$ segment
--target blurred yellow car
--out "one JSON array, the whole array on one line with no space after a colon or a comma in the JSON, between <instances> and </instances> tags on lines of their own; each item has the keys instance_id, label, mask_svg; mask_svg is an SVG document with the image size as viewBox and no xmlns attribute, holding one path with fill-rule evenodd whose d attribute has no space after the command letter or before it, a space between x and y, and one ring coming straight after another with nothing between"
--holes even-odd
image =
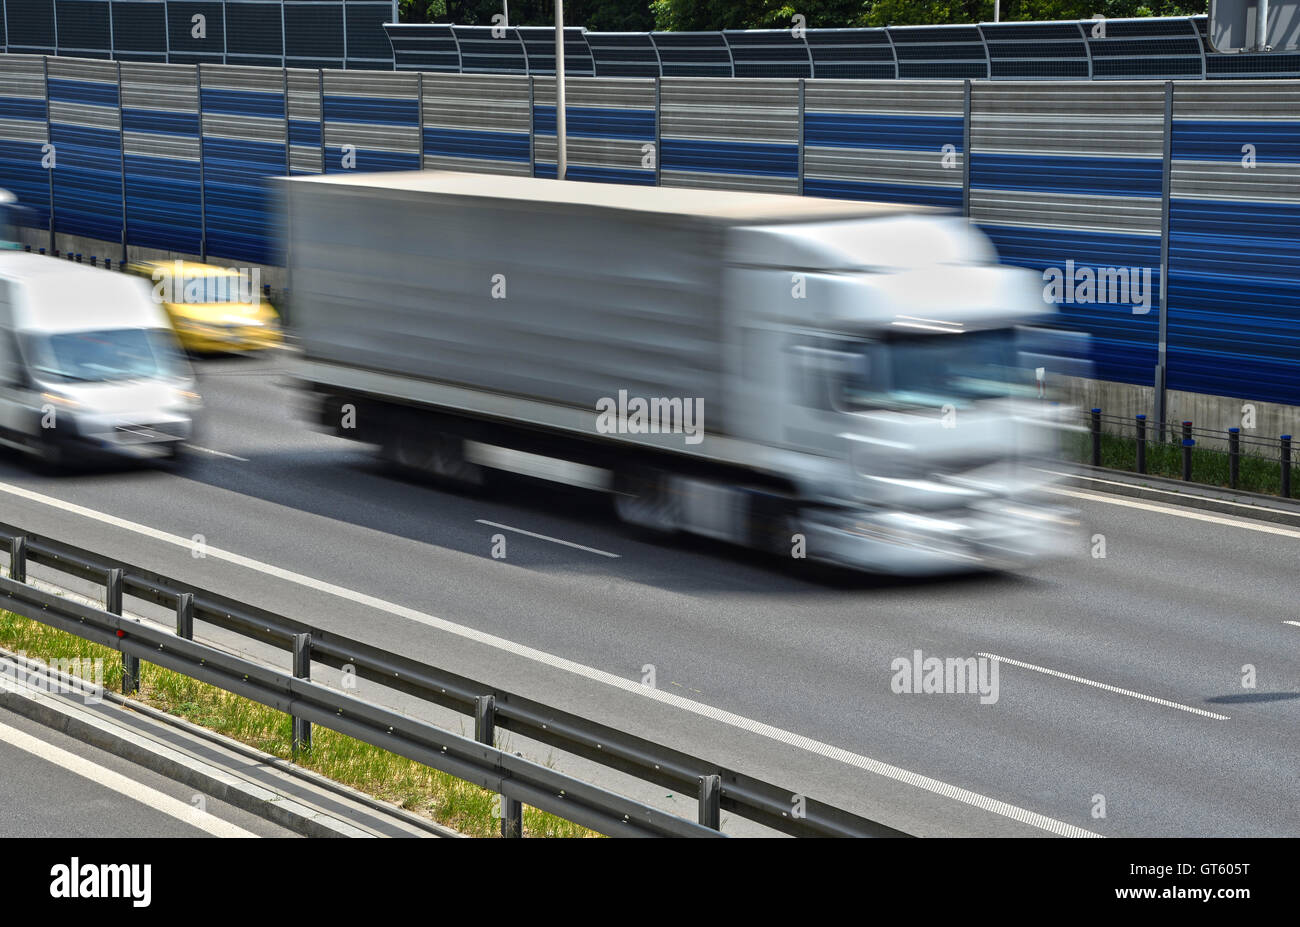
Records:
<instances>
[{"instance_id":1,"label":"blurred yellow car","mask_svg":"<svg viewBox=\"0 0 1300 927\"><path fill-rule=\"evenodd\" d=\"M152 280L155 301L160 303L168 315L182 347L193 353L256 351L279 346L284 343L279 318L274 308L261 296L258 271L176 260L129 263L126 271Z\"/></svg>"}]
</instances>

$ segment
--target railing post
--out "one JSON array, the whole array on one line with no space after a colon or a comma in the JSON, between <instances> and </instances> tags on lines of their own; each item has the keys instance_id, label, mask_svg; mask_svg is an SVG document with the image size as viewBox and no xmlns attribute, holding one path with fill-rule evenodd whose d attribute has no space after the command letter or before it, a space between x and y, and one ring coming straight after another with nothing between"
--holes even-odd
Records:
<instances>
[{"instance_id":1,"label":"railing post","mask_svg":"<svg viewBox=\"0 0 1300 927\"><path fill-rule=\"evenodd\" d=\"M178 637L188 640L193 640L194 597L192 593L183 592L178 594L176 612L176 633Z\"/></svg>"},{"instance_id":2,"label":"railing post","mask_svg":"<svg viewBox=\"0 0 1300 927\"><path fill-rule=\"evenodd\" d=\"M1291 494L1291 445L1292 435L1285 434L1280 437L1281 490L1281 495L1285 498L1290 498Z\"/></svg>"},{"instance_id":3,"label":"railing post","mask_svg":"<svg viewBox=\"0 0 1300 927\"><path fill-rule=\"evenodd\" d=\"M1147 473L1146 464L1146 414L1136 414L1136 469L1139 474Z\"/></svg>"},{"instance_id":4,"label":"railing post","mask_svg":"<svg viewBox=\"0 0 1300 927\"><path fill-rule=\"evenodd\" d=\"M106 603L105 610L121 617L123 610L124 571L118 567L107 570L105 599ZM140 658L122 652L122 694L135 694L139 692L140 674Z\"/></svg>"},{"instance_id":5,"label":"railing post","mask_svg":"<svg viewBox=\"0 0 1300 927\"><path fill-rule=\"evenodd\" d=\"M1191 436L1193 422L1185 420L1182 424L1182 477L1184 481L1192 481L1192 450L1196 443Z\"/></svg>"},{"instance_id":6,"label":"railing post","mask_svg":"<svg viewBox=\"0 0 1300 927\"><path fill-rule=\"evenodd\" d=\"M698 820L701 825L716 830L720 830L720 815L721 779L720 775L713 774L699 777L699 815Z\"/></svg>"},{"instance_id":7,"label":"railing post","mask_svg":"<svg viewBox=\"0 0 1300 927\"><path fill-rule=\"evenodd\" d=\"M495 746L495 697L491 694L477 697L475 701L475 740L489 746ZM522 803L503 794L500 796L501 818L501 836L507 838L522 837Z\"/></svg>"},{"instance_id":8,"label":"railing post","mask_svg":"<svg viewBox=\"0 0 1300 927\"><path fill-rule=\"evenodd\" d=\"M12 538L10 554L10 578L16 582L27 583L26 572L27 542L25 536L18 535Z\"/></svg>"},{"instance_id":9,"label":"railing post","mask_svg":"<svg viewBox=\"0 0 1300 927\"><path fill-rule=\"evenodd\" d=\"M1237 489L1239 481L1240 453L1240 428L1234 427L1228 429L1229 435L1228 441L1229 447L1229 478L1230 488Z\"/></svg>"},{"instance_id":10,"label":"railing post","mask_svg":"<svg viewBox=\"0 0 1300 927\"><path fill-rule=\"evenodd\" d=\"M295 678L306 680L310 679L311 650L311 636L307 632L293 635L292 650L293 674ZM302 750L310 750L312 737L311 722L303 718L292 716L292 752L296 755Z\"/></svg>"},{"instance_id":11,"label":"railing post","mask_svg":"<svg viewBox=\"0 0 1300 927\"><path fill-rule=\"evenodd\" d=\"M1091 465L1098 468L1101 464L1101 409L1095 408L1090 410L1091 454Z\"/></svg>"}]
</instances>

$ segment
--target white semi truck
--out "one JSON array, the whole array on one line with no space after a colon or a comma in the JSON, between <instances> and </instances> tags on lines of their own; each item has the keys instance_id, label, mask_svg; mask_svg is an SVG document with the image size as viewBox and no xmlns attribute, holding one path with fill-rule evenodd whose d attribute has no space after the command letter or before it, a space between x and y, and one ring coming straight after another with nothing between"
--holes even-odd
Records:
<instances>
[{"instance_id":1,"label":"white semi truck","mask_svg":"<svg viewBox=\"0 0 1300 927\"><path fill-rule=\"evenodd\" d=\"M337 434L376 445L393 463L456 483L477 484L487 467L512 470L610 492L622 520L655 532L689 532L812 560L886 573L919 575L1016 566L1064 550L1074 519L1042 491L1048 478L1040 464L1057 439L1020 334L1050 311L1036 274L1000 265L990 241L964 219L917 207L725 191L656 188L428 171L280 179L290 297L288 321L302 348L301 384L316 398L315 418Z\"/></svg>"}]
</instances>

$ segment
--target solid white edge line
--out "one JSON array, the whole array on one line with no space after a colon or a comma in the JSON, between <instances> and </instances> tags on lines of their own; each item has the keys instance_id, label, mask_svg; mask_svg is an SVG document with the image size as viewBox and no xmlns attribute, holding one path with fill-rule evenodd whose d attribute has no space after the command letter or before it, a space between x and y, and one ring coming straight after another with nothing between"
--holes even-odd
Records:
<instances>
[{"instance_id":1,"label":"solid white edge line","mask_svg":"<svg viewBox=\"0 0 1300 927\"><path fill-rule=\"evenodd\" d=\"M1050 487L1044 487L1045 491L1064 496L1147 511L1280 536L1300 539L1300 530L1289 529L1267 524L1246 522L1233 517L1212 515L1192 510L1085 491Z\"/></svg>"},{"instance_id":2,"label":"solid white edge line","mask_svg":"<svg viewBox=\"0 0 1300 927\"><path fill-rule=\"evenodd\" d=\"M1229 720L1228 716L1152 696L1029 663L989 653L982 652L976 655L1011 665L1122 695L1176 709L1217 720Z\"/></svg>"},{"instance_id":3,"label":"solid white edge line","mask_svg":"<svg viewBox=\"0 0 1300 927\"><path fill-rule=\"evenodd\" d=\"M621 558L621 555L590 547L564 540L536 533L522 529L483 519L475 519L478 523L528 536L534 538L581 550L610 558Z\"/></svg>"},{"instance_id":4,"label":"solid white edge line","mask_svg":"<svg viewBox=\"0 0 1300 927\"><path fill-rule=\"evenodd\" d=\"M486 646L634 694L821 756L978 808L1057 835L1073 837L1101 837L1092 831L953 785L668 692L652 688L632 680L363 593L257 561L248 557L208 546L204 548L207 557L219 559L431 627ZM189 550L193 545L191 540L0 481L0 491Z\"/></svg>"},{"instance_id":5,"label":"solid white edge line","mask_svg":"<svg viewBox=\"0 0 1300 927\"><path fill-rule=\"evenodd\" d=\"M39 758L216 837L256 837L257 835L198 808L121 774L40 739L16 728L0 723L0 740Z\"/></svg>"},{"instance_id":6,"label":"solid white edge line","mask_svg":"<svg viewBox=\"0 0 1300 927\"><path fill-rule=\"evenodd\" d=\"M242 462L249 462L249 459L225 452L187 443L184 447L190 450Z\"/></svg>"},{"instance_id":7,"label":"solid white edge line","mask_svg":"<svg viewBox=\"0 0 1300 927\"><path fill-rule=\"evenodd\" d=\"M1293 626L1300 627L1300 621L1287 620L1283 620L1282 624L1285 624Z\"/></svg>"}]
</instances>

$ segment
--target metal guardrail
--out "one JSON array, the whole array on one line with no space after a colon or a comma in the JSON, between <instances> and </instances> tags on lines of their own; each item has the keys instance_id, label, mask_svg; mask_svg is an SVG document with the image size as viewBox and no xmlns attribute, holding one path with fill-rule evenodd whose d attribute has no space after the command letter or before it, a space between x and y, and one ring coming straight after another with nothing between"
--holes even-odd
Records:
<instances>
[{"instance_id":1,"label":"metal guardrail","mask_svg":"<svg viewBox=\"0 0 1300 927\"><path fill-rule=\"evenodd\" d=\"M443 771L504 795L503 833L517 836L522 802L610 836L717 836L721 810L795 836L909 836L902 832L765 781L478 681L165 577L153 571L0 523L0 542L10 553L11 576L0 578L0 607L122 652L124 688L139 682L139 660L168 668ZM496 727L684 794L700 795L699 823L651 807L492 747ZM309 680L311 662L328 666L475 718L476 739L468 739ZM196 620L294 653L295 674L286 673L191 640ZM26 582L27 566L32 563L105 586L106 609L97 609L36 588ZM177 610L176 634L120 615L123 595ZM309 728L295 724L295 742L310 741Z\"/></svg>"}]
</instances>

